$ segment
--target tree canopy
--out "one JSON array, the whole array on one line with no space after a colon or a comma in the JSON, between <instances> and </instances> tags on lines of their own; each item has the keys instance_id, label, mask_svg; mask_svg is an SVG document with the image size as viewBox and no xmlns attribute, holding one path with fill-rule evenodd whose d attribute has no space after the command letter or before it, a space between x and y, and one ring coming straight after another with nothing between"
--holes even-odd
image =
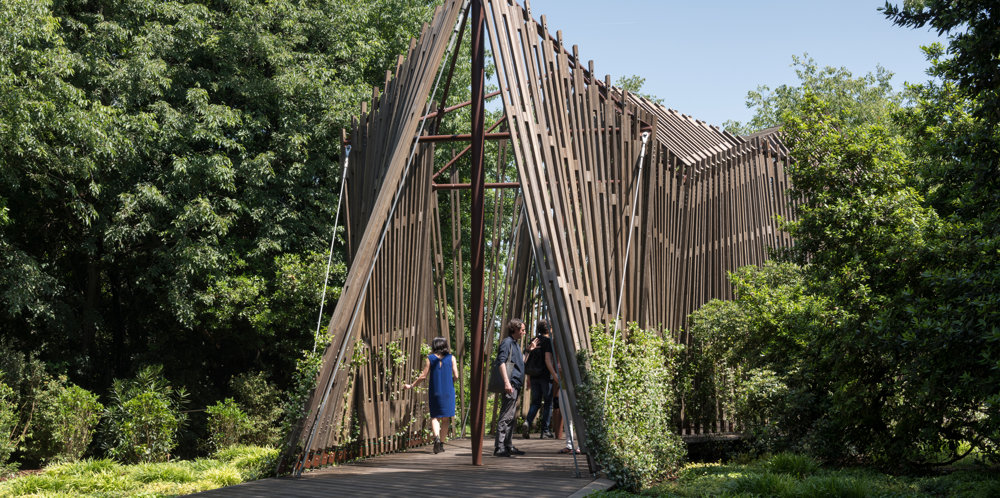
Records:
<instances>
[{"instance_id":1,"label":"tree canopy","mask_svg":"<svg viewBox=\"0 0 1000 498\"><path fill-rule=\"evenodd\" d=\"M780 125L795 162L790 174L797 219L785 225L797 244L778 256L783 265L746 268L731 276L737 296L733 304L711 303L692 316L695 334L707 351L716 351L714 361L738 380L740 372L769 383L743 383L735 398L767 398L767 407L742 405L759 441L769 448L793 447L834 460L866 460L893 466L948 464L972 452L994 462L1000 447L1000 425L997 359L1000 355L1000 199L996 61L1000 31L989 2L928 1L883 8L886 16L901 26L931 26L950 35L947 48L937 43L925 48L934 81L907 87L908 102L901 102L882 76L855 79L847 72L800 70L801 85L781 87L772 94L752 93L748 103L758 109L751 126Z\"/></svg>"},{"instance_id":2,"label":"tree canopy","mask_svg":"<svg viewBox=\"0 0 1000 498\"><path fill-rule=\"evenodd\" d=\"M836 113L841 120L853 125L869 122L876 122L888 125L891 121L892 113L898 109L903 100L902 95L894 90L891 83L893 74L882 66L877 66L875 72L856 77L847 68L827 66L820 68L816 61L807 54L791 57L799 85L782 84L773 89L764 84L747 93L746 106L756 111L748 122L726 121L722 126L725 130L738 135L745 135L784 124L783 117L787 114L796 114L802 112L806 94L813 94L828 104L827 112Z\"/></svg>"},{"instance_id":3,"label":"tree canopy","mask_svg":"<svg viewBox=\"0 0 1000 498\"><path fill-rule=\"evenodd\" d=\"M314 252L324 250L332 228L339 177L340 134L359 102L367 97L432 12L433 2L416 0L350 1L165 1L5 0L0 3L0 165L0 326L26 350L32 350L91 387L102 387L148 363L165 363L167 374L199 396L210 396L235 373L249 369L290 371L297 351L310 346L325 258Z\"/></svg>"}]
</instances>

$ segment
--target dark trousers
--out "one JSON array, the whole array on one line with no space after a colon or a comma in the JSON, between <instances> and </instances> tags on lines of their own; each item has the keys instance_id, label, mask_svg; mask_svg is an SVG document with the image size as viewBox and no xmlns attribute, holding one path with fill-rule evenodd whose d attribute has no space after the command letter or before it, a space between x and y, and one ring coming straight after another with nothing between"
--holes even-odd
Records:
<instances>
[{"instance_id":1,"label":"dark trousers","mask_svg":"<svg viewBox=\"0 0 1000 498\"><path fill-rule=\"evenodd\" d=\"M516 388L512 394L503 393L501 397L501 405L497 427L497 431L495 443L495 450L506 451L513 447L512 438L516 413L516 404L518 393Z\"/></svg>"},{"instance_id":2,"label":"dark trousers","mask_svg":"<svg viewBox=\"0 0 1000 498\"><path fill-rule=\"evenodd\" d=\"M545 378L537 379L533 377L530 379L531 385L531 401L526 420L530 430L536 415L541 407L541 432L547 432L551 430L550 426L553 396L553 388L551 380Z\"/></svg>"}]
</instances>

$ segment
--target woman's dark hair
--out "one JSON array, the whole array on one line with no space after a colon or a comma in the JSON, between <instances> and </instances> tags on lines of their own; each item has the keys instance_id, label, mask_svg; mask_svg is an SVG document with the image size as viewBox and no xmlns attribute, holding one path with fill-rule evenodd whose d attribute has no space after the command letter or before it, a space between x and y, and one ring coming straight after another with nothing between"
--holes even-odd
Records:
<instances>
[{"instance_id":1,"label":"woman's dark hair","mask_svg":"<svg viewBox=\"0 0 1000 498\"><path fill-rule=\"evenodd\" d=\"M542 336L549 333L551 329L548 320L542 319L537 322L536 327L536 336Z\"/></svg>"},{"instance_id":2,"label":"woman's dark hair","mask_svg":"<svg viewBox=\"0 0 1000 498\"><path fill-rule=\"evenodd\" d=\"M523 326L524 326L524 322L518 318L512 318L508 323L506 329L506 335L511 336Z\"/></svg>"},{"instance_id":3,"label":"woman's dark hair","mask_svg":"<svg viewBox=\"0 0 1000 498\"><path fill-rule=\"evenodd\" d=\"M437 337L432 340L431 347L432 353L440 355L446 355L451 354L450 350L448 346L448 340L443 337Z\"/></svg>"}]
</instances>

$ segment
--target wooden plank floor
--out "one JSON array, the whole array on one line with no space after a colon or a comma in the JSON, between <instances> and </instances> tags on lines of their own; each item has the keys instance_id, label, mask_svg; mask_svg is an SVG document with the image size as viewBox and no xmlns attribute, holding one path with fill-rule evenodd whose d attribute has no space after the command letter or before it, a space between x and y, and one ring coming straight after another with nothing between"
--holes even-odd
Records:
<instances>
[{"instance_id":1,"label":"wooden plank floor","mask_svg":"<svg viewBox=\"0 0 1000 498\"><path fill-rule=\"evenodd\" d=\"M285 496L308 497L351 496L424 496L447 497L472 496L538 496L567 497L590 485L594 478L589 474L584 454L577 457L581 477L576 477L572 455L558 453L566 441L532 439L524 440L515 434L514 446L526 451L526 455L509 458L492 457L493 439L488 439L484 445L483 466L476 467L471 464L471 439L458 439L447 442L445 453L433 454L432 445L304 473L301 478L270 478L205 492L200 495L218 497L266 497Z\"/></svg>"}]
</instances>

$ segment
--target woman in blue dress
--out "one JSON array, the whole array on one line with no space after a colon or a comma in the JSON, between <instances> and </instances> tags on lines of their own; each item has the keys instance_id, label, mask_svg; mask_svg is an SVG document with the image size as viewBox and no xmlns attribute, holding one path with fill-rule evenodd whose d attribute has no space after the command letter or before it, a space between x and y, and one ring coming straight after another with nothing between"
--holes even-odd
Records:
<instances>
[{"instance_id":1,"label":"woman in blue dress","mask_svg":"<svg viewBox=\"0 0 1000 498\"><path fill-rule=\"evenodd\" d=\"M453 357L450 353L447 339L443 337L435 337L431 343L432 353L424 359L423 371L413 383L404 385L405 389L410 389L429 376L429 402L432 430L434 438L434 446L433 450L435 454L445 451L442 440L446 440L451 419L455 413L455 390L454 383L458 375L458 369Z\"/></svg>"}]
</instances>

